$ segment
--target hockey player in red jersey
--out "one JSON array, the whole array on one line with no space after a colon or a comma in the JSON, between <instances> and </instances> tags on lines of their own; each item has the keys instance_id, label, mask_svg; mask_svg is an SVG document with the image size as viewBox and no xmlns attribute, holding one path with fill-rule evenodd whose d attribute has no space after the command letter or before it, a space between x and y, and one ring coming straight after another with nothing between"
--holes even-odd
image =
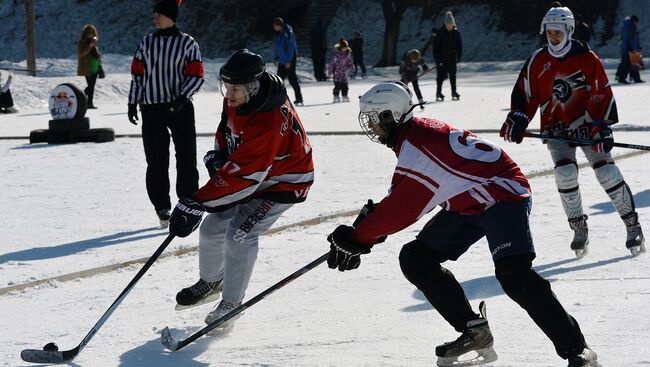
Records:
<instances>
[{"instance_id":1,"label":"hockey player in red jersey","mask_svg":"<svg viewBox=\"0 0 650 367\"><path fill-rule=\"evenodd\" d=\"M572 12L567 7L553 7L547 13L541 22L541 31L548 39L548 45L534 52L524 65L512 93L511 110L501 129L501 135L505 140L520 143L530 120L540 108L541 130L546 134L577 138L595 138L595 145L581 148L593 169L601 186L607 193L627 228L626 247L635 255L645 252L644 238L638 218L632 193L610 154L614 141L610 124L618 122L617 108L607 76L597 55L583 42L571 39L575 24ZM588 242L587 216L583 211L578 182L578 168L576 158L576 146L566 141L548 140L547 145L554 163L556 183L570 227L575 232L571 247L579 257L586 255Z\"/></svg>"},{"instance_id":2,"label":"hockey player in red jersey","mask_svg":"<svg viewBox=\"0 0 650 367\"><path fill-rule=\"evenodd\" d=\"M286 90L280 78L265 71L265 63L260 55L241 49L232 54L220 70L220 77L226 88L221 121L217 129L214 149L206 154L204 161L211 179L190 198L181 198L172 213L170 220L170 232L181 237L187 236L199 226L204 210L209 213L200 227L199 244L199 258L200 280L195 284L177 293L178 308L188 307L216 299L221 292L223 301L205 319L208 324L240 305L251 277L258 250L258 236L267 231L278 218L294 204L305 201L314 177L311 147L296 110L287 97Z\"/></svg>"},{"instance_id":3,"label":"hockey player in red jersey","mask_svg":"<svg viewBox=\"0 0 650 367\"><path fill-rule=\"evenodd\" d=\"M384 144L395 152L397 161L389 194L375 206L369 202L353 226L340 225L327 237L330 244L328 267L342 271L358 268L361 255L369 253L374 245L409 226L438 206L442 207L412 241L403 246L399 256L400 266L406 278L422 291L431 304L460 335L457 340L437 346L438 366L465 366L494 361L497 357L493 349L493 338L486 318L484 302L479 307L479 315L473 311L461 286L450 271L440 265L446 261L455 261L481 238L486 236L495 266L496 276L506 294L521 306L552 341L558 354L571 362L569 366L585 366L597 357L587 346L577 321L567 313L554 295L548 282L531 268L535 253L528 220L531 204L530 185L515 162L497 146L466 131L458 129L440 120L414 117L410 93L401 82L384 82L373 87L361 96L359 122L371 140Z\"/></svg>"}]
</instances>

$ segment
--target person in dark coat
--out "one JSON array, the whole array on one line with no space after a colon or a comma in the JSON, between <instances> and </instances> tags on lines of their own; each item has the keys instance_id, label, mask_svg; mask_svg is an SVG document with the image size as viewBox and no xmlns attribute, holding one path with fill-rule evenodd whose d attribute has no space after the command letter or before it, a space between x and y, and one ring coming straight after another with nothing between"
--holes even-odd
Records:
<instances>
[{"instance_id":1,"label":"person in dark coat","mask_svg":"<svg viewBox=\"0 0 650 367\"><path fill-rule=\"evenodd\" d=\"M445 15L444 25L440 29L435 39L434 54L437 70L437 84L436 101L444 101L444 96L441 91L443 82L448 76L450 81L452 92L452 99L457 100L461 96L457 93L456 82L456 73L457 69L456 64L461 61L462 53L462 43L460 34L457 28L455 20L451 11L447 11Z\"/></svg>"},{"instance_id":2,"label":"person in dark coat","mask_svg":"<svg viewBox=\"0 0 650 367\"><path fill-rule=\"evenodd\" d=\"M429 68L418 49L412 49L405 53L399 67L400 81L405 84L408 89L408 84L411 83L420 104L424 103L423 97L419 87L419 77L425 71L429 70ZM424 104L419 107L424 110Z\"/></svg>"},{"instance_id":3,"label":"person in dark coat","mask_svg":"<svg viewBox=\"0 0 650 367\"><path fill-rule=\"evenodd\" d=\"M350 45L352 52L352 57L354 66L354 70L352 78L356 78L358 71L358 67L361 67L362 78L366 79L367 75L366 68L363 57L363 39L359 31L354 31L354 37L350 41Z\"/></svg>"},{"instance_id":4,"label":"person in dark coat","mask_svg":"<svg viewBox=\"0 0 650 367\"><path fill-rule=\"evenodd\" d=\"M638 27L639 18L635 15L630 17L626 17L621 30L621 46L620 50L621 56L621 61L617 69L616 78L620 83L629 84L626 77L629 75L635 83L643 83L644 81L640 79L639 68L635 65L633 66L630 59L630 52L639 52L641 49Z\"/></svg>"},{"instance_id":5,"label":"person in dark coat","mask_svg":"<svg viewBox=\"0 0 650 367\"><path fill-rule=\"evenodd\" d=\"M436 37L439 29L434 27L431 32L431 36L429 37L427 41L421 49L421 53L423 54L427 51L429 47L431 47L432 53L432 55L435 59L435 46L434 48Z\"/></svg>"},{"instance_id":6,"label":"person in dark coat","mask_svg":"<svg viewBox=\"0 0 650 367\"><path fill-rule=\"evenodd\" d=\"M578 40L583 41L589 43L593 32L591 28L588 23L584 22L582 16L576 14L575 21L575 29L572 38Z\"/></svg>"},{"instance_id":7,"label":"person in dark coat","mask_svg":"<svg viewBox=\"0 0 650 367\"><path fill-rule=\"evenodd\" d=\"M310 42L313 66L314 70L314 75L317 81L326 81L327 77L325 73L325 57L327 48L327 44L324 26L323 25L322 19L319 18L310 31Z\"/></svg>"},{"instance_id":8,"label":"person in dark coat","mask_svg":"<svg viewBox=\"0 0 650 367\"><path fill-rule=\"evenodd\" d=\"M295 95L294 105L303 105L303 99L296 71L297 56L298 52L296 38L293 28L288 24L286 24L282 18L276 17L273 21L273 28L276 33L275 42L275 52L274 63L278 65L277 74L283 81L287 78L294 91Z\"/></svg>"}]
</instances>

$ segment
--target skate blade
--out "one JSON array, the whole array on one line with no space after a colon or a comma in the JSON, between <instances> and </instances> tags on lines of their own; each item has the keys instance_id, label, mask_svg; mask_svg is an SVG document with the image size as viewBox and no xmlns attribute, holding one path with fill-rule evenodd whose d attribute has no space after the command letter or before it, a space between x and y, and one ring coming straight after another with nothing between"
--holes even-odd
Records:
<instances>
[{"instance_id":1,"label":"skate blade","mask_svg":"<svg viewBox=\"0 0 650 367\"><path fill-rule=\"evenodd\" d=\"M177 303L175 307L175 311L181 311L187 309L192 308L203 305L207 303L210 303L219 299L221 291L216 293L211 295L207 297L200 300L196 303L191 305L181 305Z\"/></svg>"},{"instance_id":2,"label":"skate blade","mask_svg":"<svg viewBox=\"0 0 650 367\"><path fill-rule=\"evenodd\" d=\"M579 259L582 258L588 254L588 248L586 247L582 249L578 249L574 250L575 253L577 258Z\"/></svg>"},{"instance_id":3,"label":"skate blade","mask_svg":"<svg viewBox=\"0 0 650 367\"><path fill-rule=\"evenodd\" d=\"M635 257L641 255L641 254L646 252L646 249L644 244L640 244L642 245L630 247L629 249L633 257Z\"/></svg>"},{"instance_id":4,"label":"skate blade","mask_svg":"<svg viewBox=\"0 0 650 367\"><path fill-rule=\"evenodd\" d=\"M485 364L496 361L498 357L494 349L490 347L491 348L480 349L466 353L460 356L452 357L438 357L437 364L438 367L455 367L476 366Z\"/></svg>"}]
</instances>

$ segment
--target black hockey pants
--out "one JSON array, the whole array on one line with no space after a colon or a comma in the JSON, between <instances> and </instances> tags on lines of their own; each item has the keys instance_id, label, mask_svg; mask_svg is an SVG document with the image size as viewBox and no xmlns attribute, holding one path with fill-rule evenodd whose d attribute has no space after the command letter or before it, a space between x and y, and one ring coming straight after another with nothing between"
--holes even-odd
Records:
<instances>
[{"instance_id":1,"label":"black hockey pants","mask_svg":"<svg viewBox=\"0 0 650 367\"><path fill-rule=\"evenodd\" d=\"M553 343L559 356L565 359L583 350L586 344L582 333L576 320L566 312L553 293L549 283L532 269L530 255L515 255L503 259L496 264L496 276L506 294L523 308ZM414 240L403 247L400 254L400 265L405 277L423 293L435 309L459 332L465 329L467 322L480 317L472 309L461 286L450 271L439 265L446 260L444 256L418 240Z\"/></svg>"},{"instance_id":2,"label":"black hockey pants","mask_svg":"<svg viewBox=\"0 0 650 367\"><path fill-rule=\"evenodd\" d=\"M188 101L178 115L170 116L165 111L170 105L166 103L141 106L142 118L142 134L147 165L146 178L146 186L149 198L156 210L171 209L171 205L169 193L170 189L169 170L169 158L170 130L175 149L177 178L176 183L177 198L190 197L198 190L198 177L196 153L196 134L193 104Z\"/></svg>"}]
</instances>

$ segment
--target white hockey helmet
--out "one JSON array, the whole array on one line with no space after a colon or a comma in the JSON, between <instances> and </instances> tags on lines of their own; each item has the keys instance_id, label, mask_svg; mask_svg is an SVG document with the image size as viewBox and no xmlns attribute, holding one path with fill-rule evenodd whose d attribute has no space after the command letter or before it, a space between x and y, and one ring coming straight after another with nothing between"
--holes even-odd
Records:
<instances>
[{"instance_id":1,"label":"white hockey helmet","mask_svg":"<svg viewBox=\"0 0 650 367\"><path fill-rule=\"evenodd\" d=\"M360 106L359 121L361 127L368 137L373 141L385 144L387 143L386 138L381 136L368 125L371 123L380 125L388 136L391 130L413 117L413 106L411 93L404 83L400 82L381 82L370 89L361 96L359 102Z\"/></svg>"},{"instance_id":2,"label":"white hockey helmet","mask_svg":"<svg viewBox=\"0 0 650 367\"><path fill-rule=\"evenodd\" d=\"M547 29L547 25L553 25L557 27L563 25L564 31L567 36L567 39L571 37L575 29L575 19L573 14L571 10L567 7L554 7L549 10L543 18L540 27L540 34L544 35Z\"/></svg>"}]
</instances>

